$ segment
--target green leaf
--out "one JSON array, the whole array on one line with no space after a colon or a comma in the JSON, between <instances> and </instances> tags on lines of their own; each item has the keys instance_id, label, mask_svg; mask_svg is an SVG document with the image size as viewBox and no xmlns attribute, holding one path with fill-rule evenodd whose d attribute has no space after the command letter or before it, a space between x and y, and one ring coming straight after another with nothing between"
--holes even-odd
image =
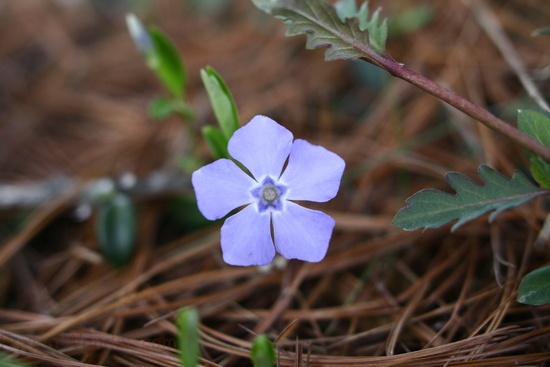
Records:
<instances>
[{"instance_id":1,"label":"green leaf","mask_svg":"<svg viewBox=\"0 0 550 367\"><path fill-rule=\"evenodd\" d=\"M458 219L457 223L453 225L451 230L454 230L466 222L475 219L488 212L494 211L489 218L491 222L499 213L505 210L522 204L536 197L549 194L548 191L537 188L523 173L516 171L510 179L485 165L481 165L478 170L479 175L486 184L482 186L477 185L467 177L459 173L453 172L447 174L446 178L451 187L456 191L456 195L451 194L434 189L421 190L406 200L407 206L399 211L393 220L393 224L405 230L413 230L423 228L436 228Z\"/></svg>"},{"instance_id":2,"label":"green leaf","mask_svg":"<svg viewBox=\"0 0 550 367\"><path fill-rule=\"evenodd\" d=\"M550 146L550 118L538 112L526 110L518 110L518 126L520 130L549 148ZM535 179L545 188L550 188L550 164L540 157L528 151L527 151L531 164L531 171Z\"/></svg>"},{"instance_id":3,"label":"green leaf","mask_svg":"<svg viewBox=\"0 0 550 367\"><path fill-rule=\"evenodd\" d=\"M189 120L194 120L195 118L195 112L193 108L188 104L186 103L181 99L175 99L177 100L172 100L172 103L171 107L173 111L174 112L178 114L183 118Z\"/></svg>"},{"instance_id":4,"label":"green leaf","mask_svg":"<svg viewBox=\"0 0 550 367\"><path fill-rule=\"evenodd\" d=\"M197 309L193 307L186 307L179 311L177 318L178 334L178 346L180 354L180 360L182 367L193 367L197 366L200 353L199 334L199 315Z\"/></svg>"},{"instance_id":5,"label":"green leaf","mask_svg":"<svg viewBox=\"0 0 550 367\"><path fill-rule=\"evenodd\" d=\"M271 367L275 364L276 360L276 355L275 350L272 343L265 335L261 334L256 337L253 342L251 350L251 358L255 367Z\"/></svg>"},{"instance_id":6,"label":"green leaf","mask_svg":"<svg viewBox=\"0 0 550 367\"><path fill-rule=\"evenodd\" d=\"M521 303L532 305L539 305L550 304L550 265L548 265L531 272L524 277L519 286L517 301Z\"/></svg>"},{"instance_id":7,"label":"green leaf","mask_svg":"<svg viewBox=\"0 0 550 367\"><path fill-rule=\"evenodd\" d=\"M369 45L369 37L367 33L360 30L359 23L356 19L349 20L345 23L341 22L334 8L324 1L316 0L254 0L257 7L282 19L288 27L285 35L290 36L305 34L307 38L306 47L310 49L328 46L325 56L326 61L341 59L358 59L366 56L373 52Z\"/></svg>"},{"instance_id":8,"label":"green leaf","mask_svg":"<svg viewBox=\"0 0 550 367\"><path fill-rule=\"evenodd\" d=\"M367 2L363 2L358 11L356 0L340 0L334 4L336 12L341 22L345 23L346 19L351 19L356 18L359 22L359 28L362 32L369 28L369 11Z\"/></svg>"},{"instance_id":9,"label":"green leaf","mask_svg":"<svg viewBox=\"0 0 550 367\"><path fill-rule=\"evenodd\" d=\"M159 29L154 27L149 29L149 34L153 43L155 51L151 56L146 59L148 66L155 71L157 76L174 97L182 99L186 85L186 78L185 71L179 53L171 40Z\"/></svg>"},{"instance_id":10,"label":"green leaf","mask_svg":"<svg viewBox=\"0 0 550 367\"><path fill-rule=\"evenodd\" d=\"M221 130L213 126L206 126L202 128L202 133L211 152L215 159L226 158L230 158L227 147L228 141L225 136Z\"/></svg>"},{"instance_id":11,"label":"green leaf","mask_svg":"<svg viewBox=\"0 0 550 367\"><path fill-rule=\"evenodd\" d=\"M149 106L148 114L150 118L157 120L163 120L170 117L173 113L179 114L183 118L189 120L193 120L195 117L195 112L191 106L180 99L171 99L159 97L152 100Z\"/></svg>"},{"instance_id":12,"label":"green leaf","mask_svg":"<svg viewBox=\"0 0 550 367\"><path fill-rule=\"evenodd\" d=\"M380 7L376 10L371 19L369 17L368 2L363 2L358 11L357 9L355 0L340 0L335 5L336 12L341 22L345 22L348 19L356 18L359 23L359 29L362 31L369 31L369 45L378 53L382 53L385 49L385 45L387 37L387 21L385 18L380 25L378 20L381 9Z\"/></svg>"},{"instance_id":13,"label":"green leaf","mask_svg":"<svg viewBox=\"0 0 550 367\"><path fill-rule=\"evenodd\" d=\"M166 119L172 115L174 111L171 100L161 97L159 97L154 99L150 102L149 107L148 113L151 118L157 120L162 120Z\"/></svg>"},{"instance_id":14,"label":"green leaf","mask_svg":"<svg viewBox=\"0 0 550 367\"><path fill-rule=\"evenodd\" d=\"M207 67L200 71L202 81L209 96L214 113L222 131L228 141L233 134L239 127L238 111L235 102L229 89L219 74L212 67Z\"/></svg>"},{"instance_id":15,"label":"green leaf","mask_svg":"<svg viewBox=\"0 0 550 367\"><path fill-rule=\"evenodd\" d=\"M100 245L102 251L107 260L115 266L121 266L126 264L133 254L135 248L136 230L137 230L135 209L133 204L127 196L121 193L116 193L100 205L98 214L96 220L96 232Z\"/></svg>"}]
</instances>

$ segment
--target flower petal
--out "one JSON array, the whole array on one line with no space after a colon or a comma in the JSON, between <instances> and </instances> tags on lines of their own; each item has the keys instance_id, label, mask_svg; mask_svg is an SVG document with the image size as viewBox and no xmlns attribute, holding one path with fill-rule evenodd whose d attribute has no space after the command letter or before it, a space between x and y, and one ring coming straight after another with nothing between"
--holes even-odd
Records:
<instances>
[{"instance_id":1,"label":"flower petal","mask_svg":"<svg viewBox=\"0 0 550 367\"><path fill-rule=\"evenodd\" d=\"M269 264L273 259L275 255L275 250L270 231L270 215L259 215L254 206L250 205L238 213L228 218L222 227L221 232L221 244L224 261L230 265L247 266L261 266Z\"/></svg>"},{"instance_id":2,"label":"flower petal","mask_svg":"<svg viewBox=\"0 0 550 367\"><path fill-rule=\"evenodd\" d=\"M254 180L238 167L235 163L228 159L220 159L199 169L192 174L192 182L196 195L199 209L204 216L210 220L215 220L221 218L234 209L240 206L251 203L254 200L250 193L250 189L257 184Z\"/></svg>"},{"instance_id":3,"label":"flower petal","mask_svg":"<svg viewBox=\"0 0 550 367\"><path fill-rule=\"evenodd\" d=\"M308 209L287 200L285 210L278 213L274 213L272 218L273 222L275 245L277 251L284 257L288 259L297 259L310 262L317 262L323 259L327 251L330 239L335 222L331 217L319 211Z\"/></svg>"},{"instance_id":4,"label":"flower petal","mask_svg":"<svg viewBox=\"0 0 550 367\"><path fill-rule=\"evenodd\" d=\"M344 160L334 153L320 146L313 145L303 140L298 139L294 141L290 155L288 164L280 180L282 182L289 187L287 199L294 200L305 200L319 202L324 202L330 200L337 194L345 165Z\"/></svg>"},{"instance_id":5,"label":"flower petal","mask_svg":"<svg viewBox=\"0 0 550 367\"><path fill-rule=\"evenodd\" d=\"M230 139L228 146L228 150L231 156L245 166L259 182L266 175L272 176L275 180L280 176L284 163L288 157L291 149L293 136L291 132L268 117L262 116L255 116L250 122L237 130Z\"/></svg>"}]
</instances>

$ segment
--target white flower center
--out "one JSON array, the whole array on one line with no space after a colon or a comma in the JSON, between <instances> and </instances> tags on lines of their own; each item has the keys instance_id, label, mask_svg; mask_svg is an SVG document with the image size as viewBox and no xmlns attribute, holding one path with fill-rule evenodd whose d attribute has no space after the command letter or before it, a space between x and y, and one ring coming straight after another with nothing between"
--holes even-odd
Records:
<instances>
[{"instance_id":1,"label":"white flower center","mask_svg":"<svg viewBox=\"0 0 550 367\"><path fill-rule=\"evenodd\" d=\"M260 213L266 212L279 211L283 210L284 206L283 203L285 194L287 190L287 187L277 182L268 176L264 179L260 185L251 190L251 194L255 199L257 204L257 208Z\"/></svg>"},{"instance_id":2,"label":"white flower center","mask_svg":"<svg viewBox=\"0 0 550 367\"><path fill-rule=\"evenodd\" d=\"M272 185L265 185L262 189L262 199L269 203L273 203L277 198L278 200L279 195L278 191L276 187Z\"/></svg>"}]
</instances>

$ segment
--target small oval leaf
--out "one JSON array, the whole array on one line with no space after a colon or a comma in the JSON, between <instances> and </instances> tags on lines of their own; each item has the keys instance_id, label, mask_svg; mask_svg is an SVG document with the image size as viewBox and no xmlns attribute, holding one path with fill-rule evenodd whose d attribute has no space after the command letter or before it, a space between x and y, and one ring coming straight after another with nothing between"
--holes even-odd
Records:
<instances>
[{"instance_id":1,"label":"small oval leaf","mask_svg":"<svg viewBox=\"0 0 550 367\"><path fill-rule=\"evenodd\" d=\"M203 83L209 96L214 113L221 129L227 140L229 140L233 134L239 127L238 111L232 95L227 86L219 74L212 67L207 67L200 72Z\"/></svg>"},{"instance_id":2,"label":"small oval leaf","mask_svg":"<svg viewBox=\"0 0 550 367\"><path fill-rule=\"evenodd\" d=\"M96 220L96 231L102 252L108 261L116 267L125 265L134 253L136 234L136 215L134 206L130 199L125 195L121 193L117 193L100 205L98 214Z\"/></svg>"},{"instance_id":3,"label":"small oval leaf","mask_svg":"<svg viewBox=\"0 0 550 367\"><path fill-rule=\"evenodd\" d=\"M150 102L148 111L149 117L155 120L162 120L166 119L172 115L174 111L171 101L165 98L160 97L154 99Z\"/></svg>"},{"instance_id":4,"label":"small oval leaf","mask_svg":"<svg viewBox=\"0 0 550 367\"><path fill-rule=\"evenodd\" d=\"M251 358L255 367L271 367L275 364L276 360L276 355L275 350L272 343L265 335L261 334L256 337L253 342L251 350Z\"/></svg>"},{"instance_id":5,"label":"small oval leaf","mask_svg":"<svg viewBox=\"0 0 550 367\"><path fill-rule=\"evenodd\" d=\"M548 265L528 273L522 280L519 286L517 301L521 303L532 305L541 305L550 304L550 265Z\"/></svg>"},{"instance_id":6,"label":"small oval leaf","mask_svg":"<svg viewBox=\"0 0 550 367\"><path fill-rule=\"evenodd\" d=\"M179 311L177 318L178 334L178 346L180 354L180 362L183 367L194 367L197 365L200 352L199 335L199 315L197 309L193 307L186 307Z\"/></svg>"},{"instance_id":7,"label":"small oval leaf","mask_svg":"<svg viewBox=\"0 0 550 367\"><path fill-rule=\"evenodd\" d=\"M157 76L174 97L179 98L183 98L184 92L186 85L186 74L179 53L171 40L158 28L150 28L149 33L155 49L155 57L151 58L148 62L149 67L154 70Z\"/></svg>"}]
</instances>

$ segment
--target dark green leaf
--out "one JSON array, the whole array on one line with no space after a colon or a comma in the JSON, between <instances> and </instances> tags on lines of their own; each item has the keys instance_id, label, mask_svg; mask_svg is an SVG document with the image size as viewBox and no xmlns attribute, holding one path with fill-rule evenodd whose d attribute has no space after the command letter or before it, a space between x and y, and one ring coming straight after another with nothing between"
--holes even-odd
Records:
<instances>
[{"instance_id":1,"label":"dark green leaf","mask_svg":"<svg viewBox=\"0 0 550 367\"><path fill-rule=\"evenodd\" d=\"M160 97L153 99L150 103L148 113L151 118L157 120L163 120L169 117L173 114L174 110L173 111L172 101L165 98Z\"/></svg>"},{"instance_id":2,"label":"dark green leaf","mask_svg":"<svg viewBox=\"0 0 550 367\"><path fill-rule=\"evenodd\" d=\"M517 301L521 303L532 305L541 305L550 304L550 265L538 269L529 273L524 277L519 286Z\"/></svg>"},{"instance_id":3,"label":"dark green leaf","mask_svg":"<svg viewBox=\"0 0 550 367\"><path fill-rule=\"evenodd\" d=\"M228 140L221 130L213 126L206 126L202 129L202 133L211 152L216 159L225 158L230 158L228 151L227 144L228 146Z\"/></svg>"},{"instance_id":4,"label":"dark green leaf","mask_svg":"<svg viewBox=\"0 0 550 367\"><path fill-rule=\"evenodd\" d=\"M121 266L127 263L133 254L135 247L136 231L137 227L136 222L136 215L134 205L127 196L121 193L116 193L100 205L98 214L96 220L96 232L103 254L109 262L116 266Z\"/></svg>"},{"instance_id":5,"label":"dark green leaf","mask_svg":"<svg viewBox=\"0 0 550 367\"><path fill-rule=\"evenodd\" d=\"M178 346L180 354L180 360L182 367L196 367L200 353L199 334L199 314L195 307L187 307L179 311L177 318L178 334Z\"/></svg>"},{"instance_id":6,"label":"dark green leaf","mask_svg":"<svg viewBox=\"0 0 550 367\"><path fill-rule=\"evenodd\" d=\"M510 179L487 166L481 165L478 171L485 185L481 186L476 184L467 177L459 173L453 172L447 174L446 178L451 187L456 191L456 195L451 194L434 189L422 190L406 200L408 206L400 210L393 220L393 224L405 230L413 230L423 228L436 228L458 219L457 223L452 226L452 230L469 221L489 212L493 211L488 220L493 220L496 215L505 210L522 204L532 199L550 193L537 187L522 173L517 170Z\"/></svg>"},{"instance_id":7,"label":"dark green leaf","mask_svg":"<svg viewBox=\"0 0 550 367\"><path fill-rule=\"evenodd\" d=\"M251 350L251 358L253 363L255 367L271 367L275 364L276 360L276 355L275 350L272 343L265 335L261 334L256 337L253 342Z\"/></svg>"},{"instance_id":8,"label":"dark green leaf","mask_svg":"<svg viewBox=\"0 0 550 367\"><path fill-rule=\"evenodd\" d=\"M305 34L307 38L306 47L310 49L328 46L325 56L327 61L339 59L355 59L364 57L372 52L367 32L360 31L358 19L352 19L343 24L339 18L335 9L324 1L314 0L254 0L255 4L262 10L282 19L287 26L286 36ZM379 36L383 36L384 31L380 30Z\"/></svg>"},{"instance_id":9,"label":"dark green leaf","mask_svg":"<svg viewBox=\"0 0 550 367\"><path fill-rule=\"evenodd\" d=\"M158 28L151 28L149 31L155 50L154 57L148 58L147 62L150 68L155 71L158 77L174 97L178 98L182 98L184 94L184 90L186 86L186 77L184 68L179 54L172 41Z\"/></svg>"},{"instance_id":10,"label":"dark green leaf","mask_svg":"<svg viewBox=\"0 0 550 367\"><path fill-rule=\"evenodd\" d=\"M550 148L550 118L538 112L526 110L520 110L518 113L518 126L521 131L530 136L544 145ZM545 188L550 188L550 164L540 157L527 150L531 164L531 171L535 179Z\"/></svg>"},{"instance_id":11,"label":"dark green leaf","mask_svg":"<svg viewBox=\"0 0 550 367\"><path fill-rule=\"evenodd\" d=\"M212 67L207 67L200 72L203 83L209 96L214 113L221 129L227 140L229 140L233 134L239 127L239 121L237 108L235 102L229 89L219 74Z\"/></svg>"}]
</instances>

